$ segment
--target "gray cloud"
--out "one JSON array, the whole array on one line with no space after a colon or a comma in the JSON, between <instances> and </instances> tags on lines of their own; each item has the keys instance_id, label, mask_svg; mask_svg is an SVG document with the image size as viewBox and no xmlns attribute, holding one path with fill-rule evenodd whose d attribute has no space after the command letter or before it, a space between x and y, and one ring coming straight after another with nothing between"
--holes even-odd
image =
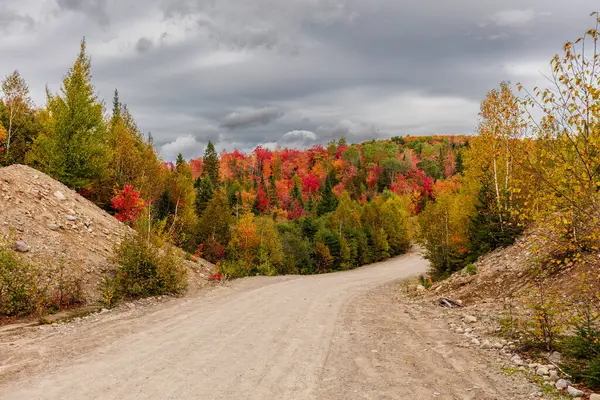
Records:
<instances>
[{"instance_id":1,"label":"gray cloud","mask_svg":"<svg viewBox=\"0 0 600 400\"><path fill-rule=\"evenodd\" d=\"M31 29L35 25L35 21L30 15L26 14L20 14L5 8L0 7L0 31L8 35L13 29L20 28L24 28Z\"/></svg>"},{"instance_id":2,"label":"gray cloud","mask_svg":"<svg viewBox=\"0 0 600 400\"><path fill-rule=\"evenodd\" d=\"M223 120L221 126L228 129L237 129L250 127L260 125L266 125L279 118L282 116L281 111L273 107L263 107L265 108L233 112L227 115Z\"/></svg>"},{"instance_id":3,"label":"gray cloud","mask_svg":"<svg viewBox=\"0 0 600 400\"><path fill-rule=\"evenodd\" d=\"M151 39L145 37L142 37L137 41L136 46L136 50L141 53L144 53L148 51L153 47L153 43Z\"/></svg>"},{"instance_id":4,"label":"gray cloud","mask_svg":"<svg viewBox=\"0 0 600 400\"><path fill-rule=\"evenodd\" d=\"M62 10L66 10L80 12L94 20L99 24L103 26L106 26L110 24L110 18L107 11L107 0L56 0L58 7Z\"/></svg>"},{"instance_id":5,"label":"gray cloud","mask_svg":"<svg viewBox=\"0 0 600 400\"><path fill-rule=\"evenodd\" d=\"M212 140L219 150L250 149L259 144L308 146L344 136L351 142L404 134L471 133L477 125L479 103L490 89L497 87L502 80L520 81L528 87L546 84L538 71L547 71L550 60L566 40L573 40L591 25L592 0L506 0L501 3L467 0L416 2L408 0L246 0L131 0L125 8L116 0L55 0L63 12L57 12L54 2L42 9L19 0L2 0L0 19L13 16L9 35L0 35L0 77L18 68L28 82L37 105L45 103L44 85L56 91L76 55L80 38L85 34L92 59L94 84L101 97L109 101L115 86L144 131L151 132L164 157L171 159L180 151L188 158L200 155L207 141ZM32 20L13 17L33 15Z\"/></svg>"}]
</instances>

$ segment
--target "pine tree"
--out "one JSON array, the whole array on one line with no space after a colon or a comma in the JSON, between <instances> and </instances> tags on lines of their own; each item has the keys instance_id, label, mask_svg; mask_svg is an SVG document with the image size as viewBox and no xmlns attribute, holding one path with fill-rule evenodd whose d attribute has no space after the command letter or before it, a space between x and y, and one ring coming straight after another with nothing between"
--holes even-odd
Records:
<instances>
[{"instance_id":1,"label":"pine tree","mask_svg":"<svg viewBox=\"0 0 600 400\"><path fill-rule=\"evenodd\" d=\"M269 179L269 185L268 192L270 203L274 208L278 208L279 207L279 203L276 184L275 176L271 175Z\"/></svg>"},{"instance_id":2,"label":"pine tree","mask_svg":"<svg viewBox=\"0 0 600 400\"><path fill-rule=\"evenodd\" d=\"M336 210L338 204L338 200L333 191L333 185L332 183L333 179L330 172L327 176L323 190L321 200L317 207L317 214L322 215Z\"/></svg>"},{"instance_id":3,"label":"pine tree","mask_svg":"<svg viewBox=\"0 0 600 400\"><path fill-rule=\"evenodd\" d=\"M91 82L91 62L86 53L86 43L84 38L81 43L79 56L63 81L61 94L53 95L47 92L47 107L40 117L44 129L36 139L32 149L28 156L28 162L75 190L88 189L101 180L107 172L111 156L108 145L107 131L103 115L103 104L98 100Z\"/></svg>"},{"instance_id":4,"label":"pine tree","mask_svg":"<svg viewBox=\"0 0 600 400\"><path fill-rule=\"evenodd\" d=\"M114 125L114 121L121 119L121 104L119 98L118 90L116 89L115 89L113 98L113 102L112 121Z\"/></svg>"},{"instance_id":5,"label":"pine tree","mask_svg":"<svg viewBox=\"0 0 600 400\"><path fill-rule=\"evenodd\" d=\"M455 173L458 174L462 174L464 171L464 165L463 154L462 152L459 148L456 153L455 164Z\"/></svg>"},{"instance_id":6,"label":"pine tree","mask_svg":"<svg viewBox=\"0 0 600 400\"><path fill-rule=\"evenodd\" d=\"M211 239L220 244L226 246L229 242L231 238L231 226L234 221L227 197L226 193L222 189L215 192L211 200L204 211L198 223L198 228L197 233L201 242L204 243Z\"/></svg>"},{"instance_id":7,"label":"pine tree","mask_svg":"<svg viewBox=\"0 0 600 400\"><path fill-rule=\"evenodd\" d=\"M204 166L203 169L203 175L209 175L213 185L218 186L220 177L219 176L219 158L211 141L209 141L206 148L203 159Z\"/></svg>"},{"instance_id":8,"label":"pine tree","mask_svg":"<svg viewBox=\"0 0 600 400\"><path fill-rule=\"evenodd\" d=\"M500 247L511 245L522 232L523 228L511 220L510 215L497 207L496 197L492 181L488 174L486 174L480 190L476 207L476 214L471 220L469 227L469 249L471 253L470 257L473 262L480 256Z\"/></svg>"},{"instance_id":9,"label":"pine tree","mask_svg":"<svg viewBox=\"0 0 600 400\"><path fill-rule=\"evenodd\" d=\"M294 185L292 189L291 195L293 199L303 206L304 206L304 204L300 188L298 184L297 180L294 180Z\"/></svg>"},{"instance_id":10,"label":"pine tree","mask_svg":"<svg viewBox=\"0 0 600 400\"><path fill-rule=\"evenodd\" d=\"M196 214L200 217L205 209L212 198L214 189L210 176L207 175L202 178L198 178L195 183L196 197Z\"/></svg>"}]
</instances>

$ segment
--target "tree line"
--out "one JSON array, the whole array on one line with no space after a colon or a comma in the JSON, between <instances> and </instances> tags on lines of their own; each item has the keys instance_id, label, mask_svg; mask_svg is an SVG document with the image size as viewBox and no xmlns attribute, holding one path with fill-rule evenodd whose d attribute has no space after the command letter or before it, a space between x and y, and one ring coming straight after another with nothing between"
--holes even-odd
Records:
<instances>
[{"instance_id":1,"label":"tree line","mask_svg":"<svg viewBox=\"0 0 600 400\"><path fill-rule=\"evenodd\" d=\"M235 151L218 153L210 141L203 155L189 161L178 155L176 162L166 162L160 158L150 137L140 130L116 89L109 113L92 85L91 60L87 53L86 42L82 40L78 56L64 78L59 93L47 92L46 105L38 108L31 101L27 84L17 70L4 79L0 101L0 165L27 164L48 174L81 194L125 223L134 225L136 219L143 218L168 234L172 242L198 257L203 257L215 263L229 275L292 273L312 273L351 268L406 252L411 242L411 219L433 199L435 182L448 181L463 169L463 155L469 141L465 136L401 137L349 145L344 138L304 150L281 148L271 150L258 146L250 155Z\"/></svg>"}]
</instances>

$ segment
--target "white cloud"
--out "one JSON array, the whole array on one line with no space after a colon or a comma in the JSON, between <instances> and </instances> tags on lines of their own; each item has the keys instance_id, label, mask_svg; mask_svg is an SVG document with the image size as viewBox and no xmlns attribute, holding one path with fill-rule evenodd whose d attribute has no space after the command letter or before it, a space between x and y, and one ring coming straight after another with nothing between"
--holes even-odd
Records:
<instances>
[{"instance_id":1,"label":"white cloud","mask_svg":"<svg viewBox=\"0 0 600 400\"><path fill-rule=\"evenodd\" d=\"M313 141L317 139L317 135L314 132L305 130L296 130L286 133L283 137L284 141L291 141L306 140Z\"/></svg>"},{"instance_id":2,"label":"white cloud","mask_svg":"<svg viewBox=\"0 0 600 400\"><path fill-rule=\"evenodd\" d=\"M536 15L535 11L531 8L520 10L522 9L512 9L500 11L495 13L490 16L490 18L496 25L501 26L508 26L512 27L525 25L533 21Z\"/></svg>"},{"instance_id":3,"label":"white cloud","mask_svg":"<svg viewBox=\"0 0 600 400\"><path fill-rule=\"evenodd\" d=\"M245 62L251 58L251 54L247 52L237 51L216 51L206 54L202 54L196 61L196 65L202 68L212 68L225 66L239 64Z\"/></svg>"},{"instance_id":4,"label":"white cloud","mask_svg":"<svg viewBox=\"0 0 600 400\"><path fill-rule=\"evenodd\" d=\"M163 158L167 160L174 160L180 152L186 160L187 159L200 156L203 152L204 148L204 144L197 141L193 135L185 135L176 138L174 141L167 143L160 148L160 153Z\"/></svg>"}]
</instances>

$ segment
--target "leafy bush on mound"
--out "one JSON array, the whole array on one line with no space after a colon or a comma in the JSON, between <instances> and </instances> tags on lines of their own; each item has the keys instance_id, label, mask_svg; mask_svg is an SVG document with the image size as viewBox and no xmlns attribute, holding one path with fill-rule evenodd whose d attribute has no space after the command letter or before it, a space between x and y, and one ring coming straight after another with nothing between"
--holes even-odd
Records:
<instances>
[{"instance_id":1,"label":"leafy bush on mound","mask_svg":"<svg viewBox=\"0 0 600 400\"><path fill-rule=\"evenodd\" d=\"M10 240L6 237L0 237L0 316L26 316L36 313L41 316L49 312L54 312L83 303L79 276L75 274L67 274L63 263L56 265L48 263L43 270L38 266L29 262L18 254L9 246Z\"/></svg>"},{"instance_id":2,"label":"leafy bush on mound","mask_svg":"<svg viewBox=\"0 0 600 400\"><path fill-rule=\"evenodd\" d=\"M118 266L114 281L105 281L105 300L112 300L120 297L127 298L135 298L168 294L179 294L185 291L187 287L187 272L180 259L174 254L174 250L171 246L167 245L160 248L141 234L132 233L121 242L115 249L114 262Z\"/></svg>"}]
</instances>

